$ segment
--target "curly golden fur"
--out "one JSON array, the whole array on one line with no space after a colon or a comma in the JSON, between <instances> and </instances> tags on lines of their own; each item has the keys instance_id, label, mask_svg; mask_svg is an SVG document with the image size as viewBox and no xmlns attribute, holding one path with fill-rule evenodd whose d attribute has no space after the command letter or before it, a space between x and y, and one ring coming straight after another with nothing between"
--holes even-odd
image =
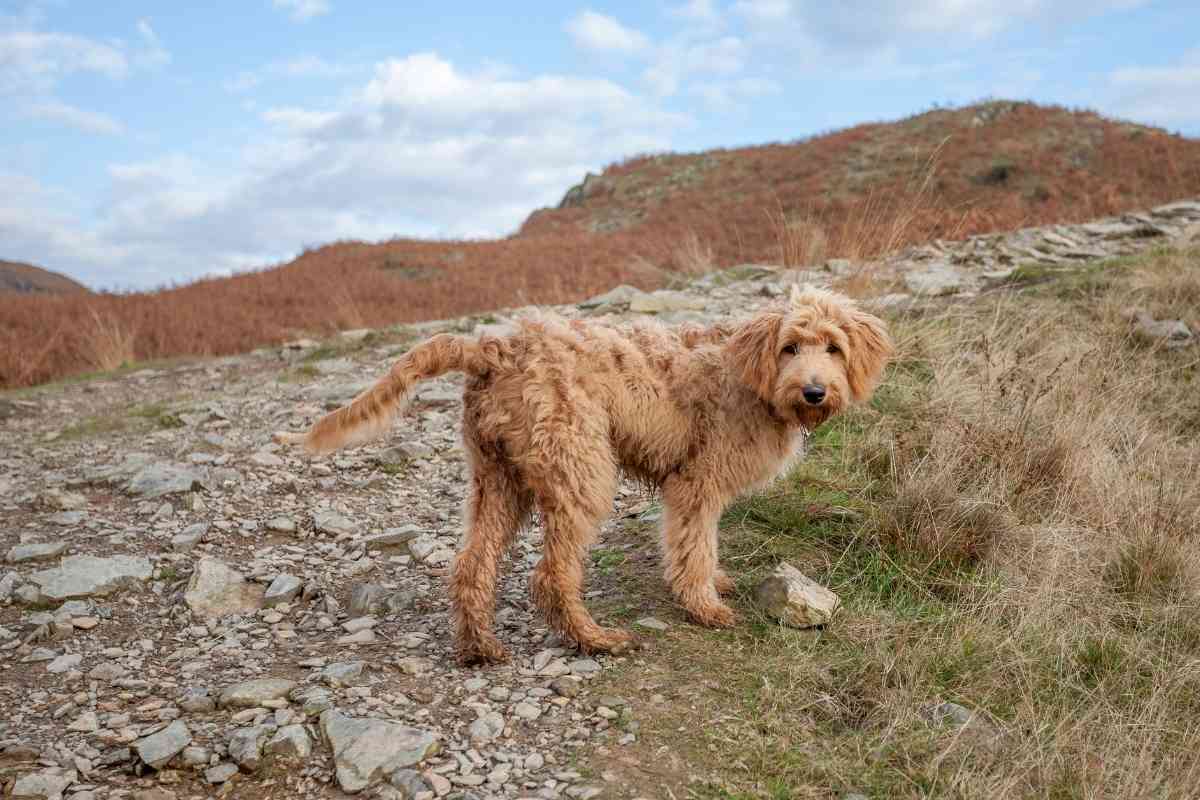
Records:
<instances>
[{"instance_id":1,"label":"curly golden fur","mask_svg":"<svg viewBox=\"0 0 1200 800\"><path fill-rule=\"evenodd\" d=\"M837 293L811 289L793 291L789 300L740 323L672 328L649 322L620 327L548 316L520 321L512 335L470 338L441 334L407 352L380 381L346 406L321 418L306 434L277 434L278 441L303 443L311 453L324 453L380 435L418 382L452 371L465 372L463 437L472 483L466 506L465 533L450 579L459 657L463 662L502 661L507 654L492 629L499 562L537 505L545 525L543 554L530 579L532 597L552 627L588 652L623 650L632 640L627 632L599 627L582 602L585 551L611 507L621 471L660 488L664 504L662 543L665 579L692 619L707 626L733 625L735 613L719 598L733 587L717 561L717 527L722 510L735 496L773 480L803 449L803 435L852 403L868 399L892 350L884 324Z\"/></svg>"}]
</instances>

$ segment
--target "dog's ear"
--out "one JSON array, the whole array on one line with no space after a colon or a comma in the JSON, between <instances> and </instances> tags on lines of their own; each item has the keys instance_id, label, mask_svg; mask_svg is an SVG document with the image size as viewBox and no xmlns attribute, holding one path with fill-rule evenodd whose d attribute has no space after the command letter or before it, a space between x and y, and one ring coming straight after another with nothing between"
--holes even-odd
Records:
<instances>
[{"instance_id":1,"label":"dog's ear","mask_svg":"<svg viewBox=\"0 0 1200 800\"><path fill-rule=\"evenodd\" d=\"M733 369L738 371L743 382L765 400L769 400L773 393L778 371L778 356L776 345L784 314L777 312L765 312L751 319L736 329L727 342L727 350Z\"/></svg>"},{"instance_id":2,"label":"dog's ear","mask_svg":"<svg viewBox=\"0 0 1200 800\"><path fill-rule=\"evenodd\" d=\"M883 321L868 313L855 309L850 314L844 329L849 340L849 351L847 355L847 376L853 399L858 402L864 402L869 399L881 377L884 368L893 351L893 346Z\"/></svg>"}]
</instances>

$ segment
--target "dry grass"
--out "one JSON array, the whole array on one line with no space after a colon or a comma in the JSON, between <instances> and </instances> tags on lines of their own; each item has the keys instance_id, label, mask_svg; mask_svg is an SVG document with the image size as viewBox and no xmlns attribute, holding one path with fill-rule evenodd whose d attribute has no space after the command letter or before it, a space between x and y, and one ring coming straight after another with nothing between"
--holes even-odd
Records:
<instances>
[{"instance_id":1,"label":"dry grass","mask_svg":"<svg viewBox=\"0 0 1200 800\"><path fill-rule=\"evenodd\" d=\"M304 335L325 335L339 328L373 327L482 312L508 306L573 302L625 282L647 289L667 286L676 275L752 262L806 266L834 256L863 261L906 245L1043 223L1079 221L1188 196L1200 183L1200 141L1105 119L1095 114L1029 104L996 104L979 108L935 111L892 123L862 125L804 141L727 150L637 158L604 170L609 188L572 207L535 211L513 236L489 241L426 241L399 239L373 244L338 242L305 253L288 265L149 293L66 297L0 295L0 388L36 384L91 368L88 318L92 311L137 334L132 346L140 359L240 352ZM974 123L982 112L995 115L984 125Z\"/></svg>"},{"instance_id":2,"label":"dry grass","mask_svg":"<svg viewBox=\"0 0 1200 800\"><path fill-rule=\"evenodd\" d=\"M631 607L608 607L612 616L634 618L650 613L678 622L643 659L612 676L610 690L630 697L641 736L633 751L677 797L834 798L855 790L872 797L1188 798L1200 796L1200 468L1197 349L1149 349L1130 336L1125 307L1183 311L1200 274L1200 251L1113 262L1046 283L892 320L901 352L873 406L822 428L809 459L771 495L747 499L727 515L721 556L740 583L741 628L715 634L689 627L655 583L651 543L630 537L629 565L646 549L646 575L622 575L623 587L607 596L639 597ZM748 598L758 578L784 558L842 594L846 609L829 629L820 633L789 631L755 615ZM930 709L948 700L977 713L966 728L932 723ZM602 767L620 770L629 760L598 756ZM667 695L666 703L649 702L652 691Z\"/></svg>"}]
</instances>

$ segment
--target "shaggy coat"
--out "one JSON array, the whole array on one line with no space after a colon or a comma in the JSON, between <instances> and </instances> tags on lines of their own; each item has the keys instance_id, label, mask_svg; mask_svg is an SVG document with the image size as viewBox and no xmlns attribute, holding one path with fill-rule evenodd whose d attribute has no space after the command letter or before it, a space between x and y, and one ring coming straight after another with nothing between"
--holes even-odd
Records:
<instances>
[{"instance_id":1,"label":"shaggy coat","mask_svg":"<svg viewBox=\"0 0 1200 800\"><path fill-rule=\"evenodd\" d=\"M543 554L530 579L533 600L555 630L575 641L585 652L622 651L632 640L627 632L599 627L582 602L585 552L611 508L621 472L660 488L664 506L662 542L665 581L693 620L707 626L731 626L735 615L721 599L733 586L718 564L717 531L721 512L735 496L771 481L802 452L804 435L846 406L869 398L892 348L882 322L838 294L810 289L741 323L670 328L650 322L620 327L550 316L521 320L512 334L472 338L443 334L434 337L400 357L387 376L346 406L323 417L305 434L277 434L278 441L302 443L313 454L367 441L383 433L417 383L455 370L466 374L462 434L471 476L463 539L450 578L459 657L463 662L502 661L507 655L492 629L499 563L536 505L545 526Z\"/></svg>"}]
</instances>

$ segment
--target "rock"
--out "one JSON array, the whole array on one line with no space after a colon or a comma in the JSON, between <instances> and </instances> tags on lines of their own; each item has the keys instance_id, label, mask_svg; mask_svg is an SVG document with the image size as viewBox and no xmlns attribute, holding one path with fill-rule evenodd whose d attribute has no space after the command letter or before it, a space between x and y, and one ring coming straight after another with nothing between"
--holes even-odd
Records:
<instances>
[{"instance_id":1,"label":"rock","mask_svg":"<svg viewBox=\"0 0 1200 800\"><path fill-rule=\"evenodd\" d=\"M126 491L131 494L147 498L155 498L171 494L177 494L199 490L207 476L203 470L187 465L159 462L146 465L134 475L126 486Z\"/></svg>"},{"instance_id":2,"label":"rock","mask_svg":"<svg viewBox=\"0 0 1200 800\"><path fill-rule=\"evenodd\" d=\"M225 783L236 775L239 771L237 765L229 762L223 762L210 768L205 771L205 780L211 784L218 784Z\"/></svg>"},{"instance_id":3,"label":"rock","mask_svg":"<svg viewBox=\"0 0 1200 800\"><path fill-rule=\"evenodd\" d=\"M284 603L289 602L299 595L303 585L302 580L292 574L280 573L270 584L263 597L263 606L269 608Z\"/></svg>"},{"instance_id":4,"label":"rock","mask_svg":"<svg viewBox=\"0 0 1200 800\"><path fill-rule=\"evenodd\" d=\"M38 498L39 502L46 507L62 511L68 511L85 509L88 504L86 497L81 494L56 488L52 488L41 493Z\"/></svg>"},{"instance_id":5,"label":"rock","mask_svg":"<svg viewBox=\"0 0 1200 800\"><path fill-rule=\"evenodd\" d=\"M112 684L128 675L128 669L116 662L109 661L98 665L87 673L87 677L91 680L99 681Z\"/></svg>"},{"instance_id":6,"label":"rock","mask_svg":"<svg viewBox=\"0 0 1200 800\"><path fill-rule=\"evenodd\" d=\"M396 663L401 672L408 675L419 676L427 674L433 670L433 664L429 659L415 656L410 656L399 659Z\"/></svg>"},{"instance_id":7,"label":"rock","mask_svg":"<svg viewBox=\"0 0 1200 800\"><path fill-rule=\"evenodd\" d=\"M415 800L419 795L432 792L429 786L417 771L409 769L400 769L392 772L388 779L389 784L402 792L404 800Z\"/></svg>"},{"instance_id":8,"label":"rock","mask_svg":"<svg viewBox=\"0 0 1200 800\"><path fill-rule=\"evenodd\" d=\"M212 752L207 748L192 745L187 747L181 752L180 759L183 765L194 769L198 769L206 766L210 763Z\"/></svg>"},{"instance_id":9,"label":"rock","mask_svg":"<svg viewBox=\"0 0 1200 800\"><path fill-rule=\"evenodd\" d=\"M576 677L563 676L556 679L551 683L551 689L556 693L563 697L571 698L576 696L580 693L582 684L581 680Z\"/></svg>"},{"instance_id":10,"label":"rock","mask_svg":"<svg viewBox=\"0 0 1200 800\"><path fill-rule=\"evenodd\" d=\"M598 674L601 670L601 665L593 659L580 659L572 662L568 665L572 674L579 676L589 677Z\"/></svg>"},{"instance_id":11,"label":"rock","mask_svg":"<svg viewBox=\"0 0 1200 800\"><path fill-rule=\"evenodd\" d=\"M298 685L295 681L279 678L265 678L239 683L228 687L219 695L218 706L226 708L251 708L263 705L265 702L287 697Z\"/></svg>"},{"instance_id":12,"label":"rock","mask_svg":"<svg viewBox=\"0 0 1200 800\"><path fill-rule=\"evenodd\" d=\"M348 633L353 634L364 630L373 629L378 622L378 619L372 616L366 616L349 619L342 624L342 628Z\"/></svg>"},{"instance_id":13,"label":"rock","mask_svg":"<svg viewBox=\"0 0 1200 800\"><path fill-rule=\"evenodd\" d=\"M74 770L53 767L17 779L13 786L10 797L14 800L21 798L36 798L40 800L62 800L64 791L76 782L77 774Z\"/></svg>"},{"instance_id":14,"label":"rock","mask_svg":"<svg viewBox=\"0 0 1200 800\"><path fill-rule=\"evenodd\" d=\"M184 692L178 704L183 711L191 713L207 713L216 709L216 701L205 687L188 687Z\"/></svg>"},{"instance_id":15,"label":"rock","mask_svg":"<svg viewBox=\"0 0 1200 800\"><path fill-rule=\"evenodd\" d=\"M0 602L6 600L11 597L20 581L20 577L18 573L14 571L9 571L0 578Z\"/></svg>"},{"instance_id":16,"label":"rock","mask_svg":"<svg viewBox=\"0 0 1200 800\"><path fill-rule=\"evenodd\" d=\"M165 765L191 743L192 736L186 724L180 720L175 720L164 729L135 741L133 747L140 759L150 767L158 769Z\"/></svg>"},{"instance_id":17,"label":"rock","mask_svg":"<svg viewBox=\"0 0 1200 800\"><path fill-rule=\"evenodd\" d=\"M639 293L631 298L629 302L629 311L643 313L658 313L689 310L703 311L707 304L704 298L667 290L661 290L650 293Z\"/></svg>"},{"instance_id":18,"label":"rock","mask_svg":"<svg viewBox=\"0 0 1200 800\"><path fill-rule=\"evenodd\" d=\"M578 308L587 309L618 305L628 305L634 297L644 294L638 288L622 284L602 294L593 297L579 303Z\"/></svg>"},{"instance_id":19,"label":"rock","mask_svg":"<svg viewBox=\"0 0 1200 800\"><path fill-rule=\"evenodd\" d=\"M222 562L209 558L202 558L196 565L184 595L184 600L195 615L208 622L232 614L244 615L259 610L263 604L264 588L258 585L247 582L243 576Z\"/></svg>"},{"instance_id":20,"label":"rock","mask_svg":"<svg viewBox=\"0 0 1200 800\"><path fill-rule=\"evenodd\" d=\"M361 681L365 665L364 661L353 661L351 662L341 662L330 664L321 671L321 678L330 686L336 688L358 685Z\"/></svg>"},{"instance_id":21,"label":"rock","mask_svg":"<svg viewBox=\"0 0 1200 800\"><path fill-rule=\"evenodd\" d=\"M81 654L64 654L53 659L46 667L47 672L54 674L60 674L73 669L81 663L83 658Z\"/></svg>"},{"instance_id":22,"label":"rock","mask_svg":"<svg viewBox=\"0 0 1200 800\"><path fill-rule=\"evenodd\" d=\"M485 744L493 740L503 732L505 724L503 716L496 712L488 712L473 722L468 729L468 734L472 743L477 746Z\"/></svg>"},{"instance_id":23,"label":"rock","mask_svg":"<svg viewBox=\"0 0 1200 800\"><path fill-rule=\"evenodd\" d=\"M316 716L331 708L333 704L332 695L324 688L310 686L298 688L289 694L289 699L301 706L302 712L307 716Z\"/></svg>"},{"instance_id":24,"label":"rock","mask_svg":"<svg viewBox=\"0 0 1200 800\"><path fill-rule=\"evenodd\" d=\"M385 599L389 593L386 588L380 585L371 583L357 584L351 591L348 607L348 612L353 616L367 616L383 608Z\"/></svg>"},{"instance_id":25,"label":"rock","mask_svg":"<svg viewBox=\"0 0 1200 800\"><path fill-rule=\"evenodd\" d=\"M124 587L149 580L152 574L151 564L147 558L121 555L104 558L86 555L64 557L59 567L34 573L30 577L30 581L38 587L40 601L45 602L108 595Z\"/></svg>"},{"instance_id":26,"label":"rock","mask_svg":"<svg viewBox=\"0 0 1200 800\"><path fill-rule=\"evenodd\" d=\"M652 630L659 631L665 631L669 629L669 625L666 623L653 617L646 617L636 621L635 625Z\"/></svg>"},{"instance_id":27,"label":"rock","mask_svg":"<svg viewBox=\"0 0 1200 800\"><path fill-rule=\"evenodd\" d=\"M783 624L799 628L805 628L827 624L839 606L840 601L836 594L806 577L794 567L785 562L779 564L773 572L760 584L755 593L755 601L770 617Z\"/></svg>"},{"instance_id":28,"label":"rock","mask_svg":"<svg viewBox=\"0 0 1200 800\"><path fill-rule=\"evenodd\" d=\"M271 733L271 729L264 725L259 725L248 728L238 729L230 735L228 746L228 752L231 759L242 769L249 772L257 770L261 763L262 757L262 747L265 738Z\"/></svg>"},{"instance_id":29,"label":"rock","mask_svg":"<svg viewBox=\"0 0 1200 800\"><path fill-rule=\"evenodd\" d=\"M274 467L280 467L284 465L284 460L279 456L273 453L266 451L256 451L250 455L250 461L254 464L258 466L273 468Z\"/></svg>"},{"instance_id":30,"label":"rock","mask_svg":"<svg viewBox=\"0 0 1200 800\"><path fill-rule=\"evenodd\" d=\"M519 702L514 706L513 711L514 715L522 719L531 721L539 718L542 712L538 706L525 702Z\"/></svg>"},{"instance_id":31,"label":"rock","mask_svg":"<svg viewBox=\"0 0 1200 800\"><path fill-rule=\"evenodd\" d=\"M1135 319L1135 333L1141 340L1153 344L1161 344L1170 349L1184 347L1192 343L1195 337L1186 323L1181 320L1157 320L1143 312L1137 312Z\"/></svg>"},{"instance_id":32,"label":"rock","mask_svg":"<svg viewBox=\"0 0 1200 800\"><path fill-rule=\"evenodd\" d=\"M285 533L293 533L298 529L295 521L288 517L284 516L278 516L268 520L265 527L271 531Z\"/></svg>"},{"instance_id":33,"label":"rock","mask_svg":"<svg viewBox=\"0 0 1200 800\"><path fill-rule=\"evenodd\" d=\"M337 644L344 645L373 644L376 640L376 635L373 629L367 628L358 631L354 633L339 637L336 641Z\"/></svg>"},{"instance_id":34,"label":"rock","mask_svg":"<svg viewBox=\"0 0 1200 800\"><path fill-rule=\"evenodd\" d=\"M913 295L938 296L956 294L964 287L964 279L961 273L948 265L943 264L921 270L909 272L904 276L905 285Z\"/></svg>"},{"instance_id":35,"label":"rock","mask_svg":"<svg viewBox=\"0 0 1200 800\"><path fill-rule=\"evenodd\" d=\"M353 536L357 531L357 525L346 517L334 511L322 511L313 515L313 521L314 529L320 532L335 535Z\"/></svg>"},{"instance_id":36,"label":"rock","mask_svg":"<svg viewBox=\"0 0 1200 800\"><path fill-rule=\"evenodd\" d=\"M854 266L852 261L848 259L836 258L825 260L824 269L828 272L839 277L845 277L851 275L854 271Z\"/></svg>"},{"instance_id":37,"label":"rock","mask_svg":"<svg viewBox=\"0 0 1200 800\"><path fill-rule=\"evenodd\" d=\"M203 540L209 529L208 523L196 523L185 528L181 533L174 536L171 541L172 549L177 552L189 552L198 544Z\"/></svg>"},{"instance_id":38,"label":"rock","mask_svg":"<svg viewBox=\"0 0 1200 800\"><path fill-rule=\"evenodd\" d=\"M1002 743L1004 734L981 712L972 711L956 703L944 702L921 710L921 716L931 727L948 727L956 730L959 739L971 744L993 747Z\"/></svg>"},{"instance_id":39,"label":"rock","mask_svg":"<svg viewBox=\"0 0 1200 800\"><path fill-rule=\"evenodd\" d=\"M66 550L68 545L66 541L50 543L30 543L17 545L10 549L6 559L10 563L16 563L53 558L59 556Z\"/></svg>"},{"instance_id":40,"label":"rock","mask_svg":"<svg viewBox=\"0 0 1200 800\"><path fill-rule=\"evenodd\" d=\"M307 759L311 753L312 747L310 739L303 725L299 724L292 724L281 727L273 738L266 743L265 749L268 753L290 758L301 760Z\"/></svg>"},{"instance_id":41,"label":"rock","mask_svg":"<svg viewBox=\"0 0 1200 800\"><path fill-rule=\"evenodd\" d=\"M426 731L379 719L362 719L347 717L334 710L322 712L320 720L322 734L329 743L334 755L338 783L343 790L350 793L356 793L381 780L398 769L414 766L438 751L439 745L434 735Z\"/></svg>"},{"instance_id":42,"label":"rock","mask_svg":"<svg viewBox=\"0 0 1200 800\"><path fill-rule=\"evenodd\" d=\"M382 533L366 537L364 543L368 549L381 549L386 547L399 546L405 544L421 535L423 529L410 525L409 526L388 528Z\"/></svg>"},{"instance_id":43,"label":"rock","mask_svg":"<svg viewBox=\"0 0 1200 800\"><path fill-rule=\"evenodd\" d=\"M545 763L544 757L539 753L534 752L525 758L523 764L524 769L528 772L535 772L543 767Z\"/></svg>"},{"instance_id":44,"label":"rock","mask_svg":"<svg viewBox=\"0 0 1200 800\"><path fill-rule=\"evenodd\" d=\"M73 731L89 733L99 730L100 726L99 720L97 714L93 711L89 711L82 714L68 725L67 729Z\"/></svg>"}]
</instances>

